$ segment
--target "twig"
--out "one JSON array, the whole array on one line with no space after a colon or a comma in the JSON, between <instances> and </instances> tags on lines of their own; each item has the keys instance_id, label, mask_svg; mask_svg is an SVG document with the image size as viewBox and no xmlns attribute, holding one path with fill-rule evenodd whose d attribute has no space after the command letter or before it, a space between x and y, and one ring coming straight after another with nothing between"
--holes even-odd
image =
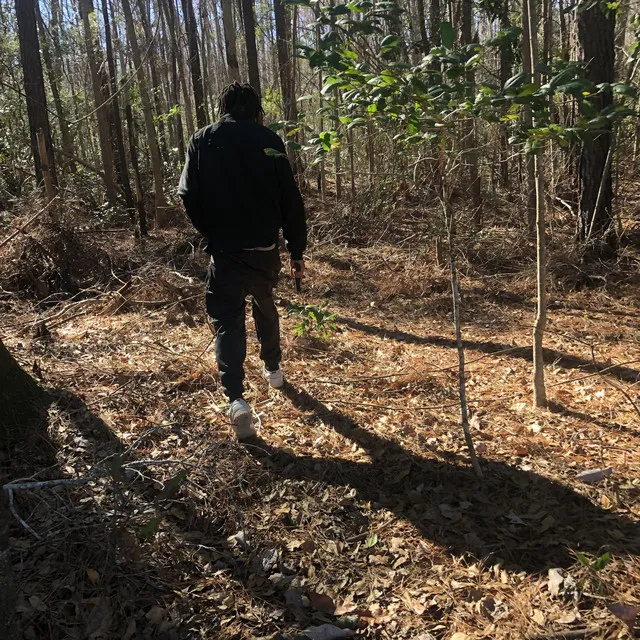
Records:
<instances>
[{"instance_id":1,"label":"twig","mask_svg":"<svg viewBox=\"0 0 640 640\"><path fill-rule=\"evenodd\" d=\"M621 367L640 362L639 358L631 361L626 361L622 363L611 365L594 373L571 379L555 383L551 385L547 385L547 388L551 388L570 383L575 382L594 377L599 376L611 370Z\"/></svg>"},{"instance_id":2,"label":"twig","mask_svg":"<svg viewBox=\"0 0 640 640\"><path fill-rule=\"evenodd\" d=\"M14 505L13 490L7 490L9 507L10 511L14 517L21 525L26 530L33 535L36 539L41 540L42 538L29 524L20 517L16 510Z\"/></svg>"},{"instance_id":3,"label":"twig","mask_svg":"<svg viewBox=\"0 0 640 640\"><path fill-rule=\"evenodd\" d=\"M582 638L585 638L600 632L600 629L596 628L581 628L583 629L578 629L562 631L537 634L527 636L526 640L574 640Z\"/></svg>"}]
</instances>

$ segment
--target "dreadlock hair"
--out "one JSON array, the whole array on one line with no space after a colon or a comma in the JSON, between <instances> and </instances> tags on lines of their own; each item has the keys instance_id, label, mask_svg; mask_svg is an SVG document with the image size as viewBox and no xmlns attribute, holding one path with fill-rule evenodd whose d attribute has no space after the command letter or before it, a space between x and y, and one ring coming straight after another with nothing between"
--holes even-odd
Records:
<instances>
[{"instance_id":1,"label":"dreadlock hair","mask_svg":"<svg viewBox=\"0 0 640 640\"><path fill-rule=\"evenodd\" d=\"M218 100L218 107L220 116L230 114L235 120L260 120L264 113L261 102L260 94L249 84L241 84L236 81L223 89Z\"/></svg>"}]
</instances>

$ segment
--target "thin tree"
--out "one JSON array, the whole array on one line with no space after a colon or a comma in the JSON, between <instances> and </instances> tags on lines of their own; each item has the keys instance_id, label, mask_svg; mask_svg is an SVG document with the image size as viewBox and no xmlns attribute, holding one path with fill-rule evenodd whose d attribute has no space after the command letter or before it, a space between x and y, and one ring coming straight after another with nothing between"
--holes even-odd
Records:
<instances>
[{"instance_id":1,"label":"thin tree","mask_svg":"<svg viewBox=\"0 0 640 640\"><path fill-rule=\"evenodd\" d=\"M249 82L261 96L261 89L259 68L255 32L255 26L254 5L253 0L241 0L243 23L246 47Z\"/></svg>"},{"instance_id":2,"label":"thin tree","mask_svg":"<svg viewBox=\"0 0 640 640\"><path fill-rule=\"evenodd\" d=\"M154 120L153 108L150 100L147 82L142 62L142 57L137 39L130 2L129 0L122 0L122 6L124 14L127 37L133 58L133 62L137 70L137 77L145 124L147 144L149 148L155 193L155 199L156 207L162 207L166 206L164 191L162 164Z\"/></svg>"},{"instance_id":3,"label":"thin tree","mask_svg":"<svg viewBox=\"0 0 640 640\"><path fill-rule=\"evenodd\" d=\"M39 154L37 133L41 130L44 136L48 160L48 165L55 187L58 184L47 107L42 64L40 57L40 48L36 23L35 0L15 0L16 13L21 62L23 71L23 83L26 99L31 147L37 182L41 183L43 179L41 162Z\"/></svg>"},{"instance_id":4,"label":"thin tree","mask_svg":"<svg viewBox=\"0 0 640 640\"><path fill-rule=\"evenodd\" d=\"M59 76L56 72L55 64L47 34L47 30L42 17L39 4L35 5L40 36L42 55L47 73L49 84L60 131L62 144L62 148L68 158L73 157L73 142L70 133L67 119L65 115L59 87ZM76 171L75 162L70 161L69 165L72 172Z\"/></svg>"},{"instance_id":5,"label":"thin tree","mask_svg":"<svg viewBox=\"0 0 640 640\"><path fill-rule=\"evenodd\" d=\"M182 0L182 5L186 29L189 54L189 59L188 59L192 82L196 114L196 119L198 128L205 127L208 123L208 117L206 107L201 63L198 42L198 28L193 7L192 0Z\"/></svg>"},{"instance_id":6,"label":"thin tree","mask_svg":"<svg viewBox=\"0 0 640 640\"><path fill-rule=\"evenodd\" d=\"M468 193L470 197L473 211L473 222L476 229L481 228L482 205L481 189L478 166L478 154L474 123L472 119L467 119L463 126L464 146L466 150L465 157L468 170ZM472 43L472 0L462 0L462 44L468 45ZM473 69L468 69L466 76L467 81L472 87L476 78Z\"/></svg>"},{"instance_id":7,"label":"thin tree","mask_svg":"<svg viewBox=\"0 0 640 640\"><path fill-rule=\"evenodd\" d=\"M120 112L117 79L111 31L109 9L107 0L101 0L102 13L104 25L105 47L111 94L111 104L112 126L116 150L115 165L117 177L123 192L127 206L131 209L135 208L135 203L132 192L125 148L122 120Z\"/></svg>"},{"instance_id":8,"label":"thin tree","mask_svg":"<svg viewBox=\"0 0 640 640\"><path fill-rule=\"evenodd\" d=\"M529 75L533 75L534 69L534 63L531 53L531 45L532 37L537 44L537 32L536 28L537 22L534 14L531 18L529 14L530 8L528 0L524 0L522 10L522 47L523 71ZM536 226L536 183L534 161L533 155L527 155L524 160L525 164L526 180L526 199L527 225L530 236L535 234ZM524 126L528 129L532 128L532 117L530 107L525 106L523 113ZM534 31L531 30L533 24Z\"/></svg>"},{"instance_id":9,"label":"thin tree","mask_svg":"<svg viewBox=\"0 0 640 640\"><path fill-rule=\"evenodd\" d=\"M115 204L116 198L116 186L113 159L113 150L109 133L109 125L107 103L103 97L101 83L98 71L98 63L97 56L98 45L91 26L89 15L94 12L93 0L79 0L79 12L83 24L85 45L90 71L91 83L93 92L94 104L98 126L98 136L107 201L111 204Z\"/></svg>"},{"instance_id":10,"label":"thin tree","mask_svg":"<svg viewBox=\"0 0 640 640\"><path fill-rule=\"evenodd\" d=\"M536 232L537 260L537 310L533 332L533 372L534 404L535 408L545 408L547 404L544 369L543 341L547 315L546 286L546 257L545 212L544 186L541 163L541 149L532 155L536 218L535 226ZM529 61L538 60L538 39L536 25L536 0L526 0L527 31L528 41L525 45L529 52ZM540 74L533 69L533 83L540 83Z\"/></svg>"}]
</instances>

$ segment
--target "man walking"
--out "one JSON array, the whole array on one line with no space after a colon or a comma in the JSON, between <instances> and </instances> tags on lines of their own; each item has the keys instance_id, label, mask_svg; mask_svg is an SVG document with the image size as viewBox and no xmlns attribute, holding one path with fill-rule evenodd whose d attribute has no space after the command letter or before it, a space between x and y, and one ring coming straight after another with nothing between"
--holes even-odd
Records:
<instances>
[{"instance_id":1,"label":"man walking","mask_svg":"<svg viewBox=\"0 0 640 640\"><path fill-rule=\"evenodd\" d=\"M281 227L291 259L291 275L301 279L304 270L303 253L306 247L306 224L304 206L280 137L261 124L263 113L260 97L250 85L235 82L224 89L219 98L220 121L196 132L189 143L186 160L178 190L187 213L196 229L207 238L206 252L211 255L207 281L206 301L207 311L212 319L216 337L216 358L223 390L229 401L228 415L240 440L256 435L251 410L243 397L244 362L246 354L245 299L250 294L263 367L262 375L273 388L283 386L278 313L272 295L281 265L278 247L279 231Z\"/></svg>"}]
</instances>

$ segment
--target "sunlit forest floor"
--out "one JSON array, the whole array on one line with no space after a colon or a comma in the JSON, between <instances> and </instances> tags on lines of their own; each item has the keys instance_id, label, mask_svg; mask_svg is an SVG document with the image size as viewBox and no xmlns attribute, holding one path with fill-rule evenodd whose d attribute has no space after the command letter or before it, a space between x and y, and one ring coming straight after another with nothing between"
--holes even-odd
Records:
<instances>
[{"instance_id":1,"label":"sunlit forest floor","mask_svg":"<svg viewBox=\"0 0 640 640\"><path fill-rule=\"evenodd\" d=\"M228 639L348 637L397 639L546 638L628 638L640 600L640 268L637 249L627 245L617 270L586 281L571 260L558 258L570 243L570 225L552 225L549 316L545 358L550 411L536 412L531 407L531 329L535 308L534 248L524 232L494 227L464 240L459 254L471 424L485 479L479 480L471 471L461 429L448 269L437 265L428 229L432 219L402 205L357 237L348 209L341 221L328 222L320 204L312 203L308 276L299 295L285 277L275 292L281 314L286 385L282 391L269 390L259 374L257 344L248 314L247 398L260 416L260 440L245 446L234 441L215 374L211 332L206 321L202 296L206 260L189 228L154 232L143 248L124 231L37 227L8 244L0 273L2 338L10 349L54 394L48 431L26 439L1 464L4 478L77 479L85 483L15 493L15 510L41 539L16 522L11 543L19 595L20 624L26 639L101 638ZM292 301L320 305L325 299L336 318L328 337L295 335L300 316L286 314ZM578 478L583 471L611 468L610 474L594 483Z\"/></svg>"}]
</instances>

